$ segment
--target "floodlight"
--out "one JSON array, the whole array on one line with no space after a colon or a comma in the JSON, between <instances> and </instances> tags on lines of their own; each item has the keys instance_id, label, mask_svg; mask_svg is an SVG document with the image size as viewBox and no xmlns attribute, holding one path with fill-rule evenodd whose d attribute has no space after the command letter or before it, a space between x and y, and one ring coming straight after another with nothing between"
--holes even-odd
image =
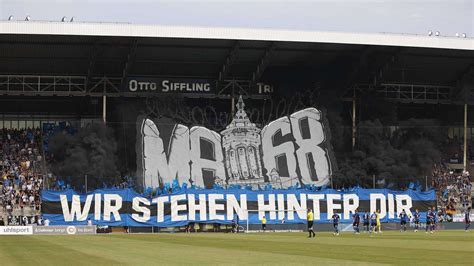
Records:
<instances>
[{"instance_id":1,"label":"floodlight","mask_svg":"<svg viewBox=\"0 0 474 266\"><path fill-rule=\"evenodd\" d=\"M72 18L71 16L70 22L74 22L75 18L74 15Z\"/></svg>"},{"instance_id":2,"label":"floodlight","mask_svg":"<svg viewBox=\"0 0 474 266\"><path fill-rule=\"evenodd\" d=\"M11 14L8 19L8 21L12 21L14 18L13 14L12 16Z\"/></svg>"},{"instance_id":3,"label":"floodlight","mask_svg":"<svg viewBox=\"0 0 474 266\"><path fill-rule=\"evenodd\" d=\"M28 14L25 19L25 21L30 21L31 19L31 18Z\"/></svg>"},{"instance_id":4,"label":"floodlight","mask_svg":"<svg viewBox=\"0 0 474 266\"><path fill-rule=\"evenodd\" d=\"M66 16L62 16L64 17L61 19L61 22L66 22L67 21L67 17Z\"/></svg>"}]
</instances>

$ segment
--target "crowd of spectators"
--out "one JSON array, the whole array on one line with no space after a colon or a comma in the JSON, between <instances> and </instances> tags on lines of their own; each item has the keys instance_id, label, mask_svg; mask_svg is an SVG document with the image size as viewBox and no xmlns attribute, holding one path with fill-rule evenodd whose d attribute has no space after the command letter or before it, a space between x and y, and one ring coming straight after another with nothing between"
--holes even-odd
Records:
<instances>
[{"instance_id":1,"label":"crowd of spectators","mask_svg":"<svg viewBox=\"0 0 474 266\"><path fill-rule=\"evenodd\" d=\"M0 134L0 199L2 210L0 217L4 223L13 224L30 223L36 219L34 214L39 212L40 208L41 200L40 192L43 185L42 165L41 144L41 131L38 129L27 129L23 130L9 129L1 129Z\"/></svg>"},{"instance_id":2,"label":"crowd of spectators","mask_svg":"<svg viewBox=\"0 0 474 266\"><path fill-rule=\"evenodd\" d=\"M464 210L472 206L471 197L471 177L469 172L455 172L449 169L446 165L439 164L434 167L432 179L433 185L437 192L438 205L439 209L451 215Z\"/></svg>"}]
</instances>

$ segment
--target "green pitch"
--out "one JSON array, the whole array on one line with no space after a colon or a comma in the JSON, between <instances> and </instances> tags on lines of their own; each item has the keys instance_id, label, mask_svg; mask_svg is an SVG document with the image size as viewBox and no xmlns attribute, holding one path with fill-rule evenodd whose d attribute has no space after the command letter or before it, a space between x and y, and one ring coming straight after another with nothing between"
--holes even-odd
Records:
<instances>
[{"instance_id":1,"label":"green pitch","mask_svg":"<svg viewBox=\"0 0 474 266\"><path fill-rule=\"evenodd\" d=\"M319 233L315 239L307 239L305 233L272 233L238 234L210 233L180 234L124 234L77 236L0 236L0 265L107 265L116 264L141 265L174 264L276 264L280 265L297 264L319 265L330 264L403 264L407 265L422 264L467 264L474 265L474 232L454 231L438 231L434 234L389 231L370 236L366 234L357 235L347 232L337 236L327 233Z\"/></svg>"}]
</instances>

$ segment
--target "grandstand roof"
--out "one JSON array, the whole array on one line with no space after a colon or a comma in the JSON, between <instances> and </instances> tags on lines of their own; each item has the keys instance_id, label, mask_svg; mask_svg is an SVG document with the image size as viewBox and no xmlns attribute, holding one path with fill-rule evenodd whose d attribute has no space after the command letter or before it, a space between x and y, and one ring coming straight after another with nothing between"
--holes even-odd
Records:
<instances>
[{"instance_id":1,"label":"grandstand roof","mask_svg":"<svg viewBox=\"0 0 474 266\"><path fill-rule=\"evenodd\" d=\"M261 81L277 84L283 80L295 87L318 83L327 84L331 87L349 88L355 84L383 84L398 91L397 98L405 88L413 99L413 92L435 89L436 103L441 89L446 98L458 96L463 90L454 87L474 73L474 38L442 37L411 35L297 31L286 30L165 26L112 23L52 22L36 21L0 21L0 94L17 95L94 95L90 92L110 91L104 87L109 86L119 91L127 77L171 77L223 80L243 80L247 82ZM68 90L59 93L53 88L60 82ZM72 76L65 81L63 76Z\"/></svg>"},{"instance_id":2,"label":"grandstand roof","mask_svg":"<svg viewBox=\"0 0 474 266\"><path fill-rule=\"evenodd\" d=\"M87 23L75 22L71 23L63 22L28 21L0 21L0 34L57 35L98 36L143 37L166 38L216 39L298 42L374 45L452 49L474 50L474 38L442 37L418 35L378 33L379 34L367 33L332 32L304 31L273 29L206 27L170 26L156 25L143 25L123 23Z\"/></svg>"}]
</instances>

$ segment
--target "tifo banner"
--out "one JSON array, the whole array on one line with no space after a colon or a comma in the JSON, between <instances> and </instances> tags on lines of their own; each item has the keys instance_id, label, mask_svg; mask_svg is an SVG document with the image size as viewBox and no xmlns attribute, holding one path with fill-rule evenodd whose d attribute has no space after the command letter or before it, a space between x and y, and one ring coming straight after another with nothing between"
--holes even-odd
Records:
<instances>
[{"instance_id":1,"label":"tifo banner","mask_svg":"<svg viewBox=\"0 0 474 266\"><path fill-rule=\"evenodd\" d=\"M421 214L421 222L425 221L427 207L435 206L435 191L417 192L412 190L402 191L395 191L383 189L356 189L352 191L340 191L329 189L318 191L302 189L261 191L222 189L205 190L187 189L167 195L162 195L152 198L148 198L130 189L118 190L99 190L86 194L78 194L71 190L61 191L42 191L42 211L45 219L50 220L50 225L84 225L90 220L96 225L125 226L156 226L161 227L182 226L192 222L229 224L234 220L240 223L259 224L265 215L268 224L289 223L306 223L307 208L313 209L315 223L328 223L331 216L335 213L341 214L341 222L351 222L353 213L358 210L361 215L366 211L370 212L379 211L382 222L389 222L398 221L398 214L404 209L410 217L417 208Z\"/></svg>"},{"instance_id":2,"label":"tifo banner","mask_svg":"<svg viewBox=\"0 0 474 266\"><path fill-rule=\"evenodd\" d=\"M251 122L244 109L245 105L241 96L237 105L237 111L231 123L219 133L201 126L188 127L179 123L173 124L168 121L153 120L145 117L139 118L137 140L137 159L138 171L137 175L141 178L143 188L156 188L166 183L170 183L177 179L180 184L187 184L202 188L212 188L216 185L225 186L249 186L253 188L261 188L267 185L280 189L303 185L323 186L328 184L331 173L330 147L328 139L328 128L324 126L322 113L314 108L307 108L277 119L260 129L257 125Z\"/></svg>"}]
</instances>

